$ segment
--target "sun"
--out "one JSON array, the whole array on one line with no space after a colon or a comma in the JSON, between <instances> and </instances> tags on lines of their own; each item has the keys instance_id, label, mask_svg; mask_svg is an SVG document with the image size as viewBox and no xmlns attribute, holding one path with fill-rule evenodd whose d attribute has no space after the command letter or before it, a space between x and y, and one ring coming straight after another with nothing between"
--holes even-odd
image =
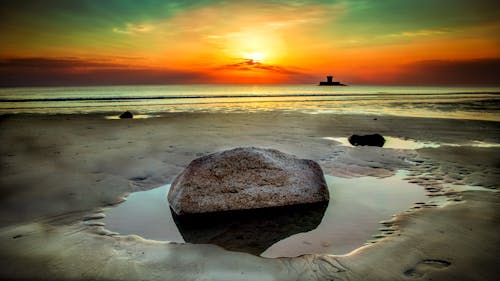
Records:
<instances>
[{"instance_id":1,"label":"sun","mask_svg":"<svg viewBox=\"0 0 500 281\"><path fill-rule=\"evenodd\" d=\"M262 63L264 59L264 53L255 51L253 52L244 53L244 58L253 62L260 63Z\"/></svg>"}]
</instances>

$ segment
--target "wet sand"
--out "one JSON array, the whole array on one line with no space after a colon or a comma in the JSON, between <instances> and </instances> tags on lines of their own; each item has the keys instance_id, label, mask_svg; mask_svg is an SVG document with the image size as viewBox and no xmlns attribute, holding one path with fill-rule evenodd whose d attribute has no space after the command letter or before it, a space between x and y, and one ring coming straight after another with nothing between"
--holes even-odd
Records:
<instances>
[{"instance_id":1,"label":"wet sand","mask_svg":"<svg viewBox=\"0 0 500 281\"><path fill-rule=\"evenodd\" d=\"M312 115L291 113L269 112L265 113L216 114L167 114L158 118L131 120L110 120L98 115L73 115L45 116L29 115L4 116L0 119L1 161L0 179L1 193L0 215L1 279L39 279L164 280L203 278L210 280L327 280L333 278L344 280L397 280L493 280L497 278L500 220L498 209L500 200L497 192L474 191L456 192L443 189L445 184L471 184L497 190L499 179L500 147L453 146L429 147L416 150L347 147L324 137L345 137L351 134L378 133L387 136L430 142L464 145L476 141L499 144L500 126L496 122L422 118L403 118L384 116L340 115ZM398 232L344 256L308 255L295 258L267 259L246 254L226 251L216 246L173 244L145 240L135 236L117 236L110 233L93 219L101 217L101 208L120 203L129 192L150 189L169 182L193 159L204 154L238 146L259 146L272 148L318 161L327 174L341 177L390 176L402 168L411 171L406 180L421 185L431 195L445 196L452 203L444 207L426 206L398 216L386 227L398 227Z\"/></svg>"}]
</instances>

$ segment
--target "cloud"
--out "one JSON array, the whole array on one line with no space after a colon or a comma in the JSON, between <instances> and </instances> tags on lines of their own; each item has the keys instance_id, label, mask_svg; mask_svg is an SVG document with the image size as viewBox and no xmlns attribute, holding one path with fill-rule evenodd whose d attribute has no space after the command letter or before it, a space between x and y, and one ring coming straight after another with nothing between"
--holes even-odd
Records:
<instances>
[{"instance_id":1,"label":"cloud","mask_svg":"<svg viewBox=\"0 0 500 281\"><path fill-rule=\"evenodd\" d=\"M151 31L155 29L153 25L145 24L137 24L127 23L125 27L126 28L112 28L113 32L117 33L126 34L135 34L146 33Z\"/></svg>"},{"instance_id":2,"label":"cloud","mask_svg":"<svg viewBox=\"0 0 500 281\"><path fill-rule=\"evenodd\" d=\"M209 83L212 79L210 74L202 71L169 69L160 69L132 66L118 63L93 61L75 58L10 58L0 60L0 86L4 87L17 86L58 86L81 85L115 85L138 84L176 84Z\"/></svg>"},{"instance_id":3,"label":"cloud","mask_svg":"<svg viewBox=\"0 0 500 281\"><path fill-rule=\"evenodd\" d=\"M415 84L420 85L424 84L433 85L500 85L500 80L498 77L498 71L500 68L500 58L481 58L483 59L461 60L430 60L420 61L402 66L402 72L395 77L395 83L402 84Z\"/></svg>"},{"instance_id":4,"label":"cloud","mask_svg":"<svg viewBox=\"0 0 500 281\"><path fill-rule=\"evenodd\" d=\"M124 67L124 65L116 63L108 62L98 62L83 60L82 59L69 57L70 58L54 58L32 57L27 58L12 58L0 59L0 69L42 69L46 70L57 69L66 69L89 68L111 68Z\"/></svg>"},{"instance_id":5,"label":"cloud","mask_svg":"<svg viewBox=\"0 0 500 281\"><path fill-rule=\"evenodd\" d=\"M386 35L388 37L422 37L427 36L442 35L448 33L452 32L451 31L450 29L443 28L441 29L429 29L410 31L405 31L397 33L394 33Z\"/></svg>"},{"instance_id":6,"label":"cloud","mask_svg":"<svg viewBox=\"0 0 500 281\"><path fill-rule=\"evenodd\" d=\"M227 64L214 67L209 70L210 72L223 78L218 81L224 83L237 83L256 84L263 83L267 84L272 83L283 83L287 84L296 83L302 83L306 84L311 83L316 83L317 77L304 72L300 69L295 67L287 67L267 64L255 61L251 59L239 59L239 61L231 64Z\"/></svg>"},{"instance_id":7,"label":"cloud","mask_svg":"<svg viewBox=\"0 0 500 281\"><path fill-rule=\"evenodd\" d=\"M301 74L300 72L285 68L280 66L265 64L248 59L241 59L241 61L233 64L228 64L220 66L215 68L217 70L229 70L250 71L265 71L284 74Z\"/></svg>"},{"instance_id":8,"label":"cloud","mask_svg":"<svg viewBox=\"0 0 500 281\"><path fill-rule=\"evenodd\" d=\"M308 83L315 80L310 76L295 69L261 63L246 59L242 59L238 62L213 68L202 68L189 70L181 69L163 69L129 65L108 61L96 61L78 58L50 58L34 57L32 58L14 58L0 59L0 87L23 86L65 86L90 85L174 84L229 83L269 83L269 81L284 81L288 83ZM239 71L249 74L259 73L257 76L240 75ZM271 80L279 76L281 80Z\"/></svg>"}]
</instances>

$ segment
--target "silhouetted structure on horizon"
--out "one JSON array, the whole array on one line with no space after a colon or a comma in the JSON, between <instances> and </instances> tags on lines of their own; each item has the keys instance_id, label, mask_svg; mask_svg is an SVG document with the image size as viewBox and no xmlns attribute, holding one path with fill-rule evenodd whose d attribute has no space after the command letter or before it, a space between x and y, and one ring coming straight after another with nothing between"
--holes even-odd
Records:
<instances>
[{"instance_id":1,"label":"silhouetted structure on horizon","mask_svg":"<svg viewBox=\"0 0 500 281\"><path fill-rule=\"evenodd\" d=\"M333 76L327 76L327 81L321 81L319 84L319 86L346 86L346 85L341 83L337 81L333 81Z\"/></svg>"}]
</instances>

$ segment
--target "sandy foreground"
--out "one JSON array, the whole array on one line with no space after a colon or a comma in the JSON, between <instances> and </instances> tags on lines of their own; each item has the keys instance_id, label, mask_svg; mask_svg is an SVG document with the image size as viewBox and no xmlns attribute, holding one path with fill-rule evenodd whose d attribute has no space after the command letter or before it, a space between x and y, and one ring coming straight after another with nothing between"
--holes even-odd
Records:
<instances>
[{"instance_id":1,"label":"sandy foreground","mask_svg":"<svg viewBox=\"0 0 500 281\"><path fill-rule=\"evenodd\" d=\"M125 120L110 120L98 115L21 115L3 116L0 120L0 193L0 278L8 280L20 279L45 280L345 280L497 280L500 248L500 196L497 190L500 177L500 147L472 147L471 140L500 144L500 124L496 122L380 116L342 115L266 112L262 113L187 113L165 114L158 118ZM267 259L248 254L228 251L213 245L178 244L146 240L140 237L114 235L93 219L102 216L102 208L122 202L129 192L150 189L170 182L193 159L204 154L238 146L255 146L273 148L305 158L318 161L326 174L344 177L374 176L379 177L390 176L400 169L410 170L408 180L419 184L433 195L442 195L449 204L443 207L429 205L400 214L383 225L397 229L395 233L343 256L323 255L307 255L294 258ZM449 144L439 147L411 150L368 147L346 147L324 137L345 137L353 134L374 133L413 140ZM445 184L485 186L489 191L456 191L443 188Z\"/></svg>"}]
</instances>

